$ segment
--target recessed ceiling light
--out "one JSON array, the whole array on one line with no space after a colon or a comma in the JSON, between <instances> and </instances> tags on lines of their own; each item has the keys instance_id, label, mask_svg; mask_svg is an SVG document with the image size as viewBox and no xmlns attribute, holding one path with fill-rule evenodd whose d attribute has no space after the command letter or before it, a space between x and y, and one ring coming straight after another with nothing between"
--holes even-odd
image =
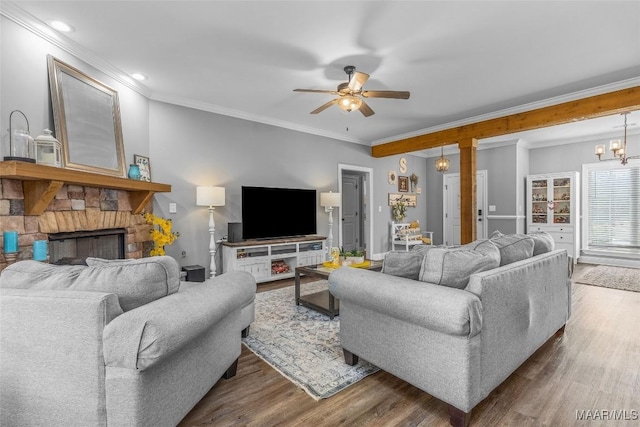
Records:
<instances>
[{"instance_id":1,"label":"recessed ceiling light","mask_svg":"<svg viewBox=\"0 0 640 427\"><path fill-rule=\"evenodd\" d=\"M147 79L148 78L144 75L139 73L134 73L130 76L139 81L143 81Z\"/></svg>"},{"instance_id":2,"label":"recessed ceiling light","mask_svg":"<svg viewBox=\"0 0 640 427\"><path fill-rule=\"evenodd\" d=\"M73 27L72 27L64 22L57 20L49 20L51 21L47 21L48 25L57 30L63 32L72 32L74 31Z\"/></svg>"}]
</instances>

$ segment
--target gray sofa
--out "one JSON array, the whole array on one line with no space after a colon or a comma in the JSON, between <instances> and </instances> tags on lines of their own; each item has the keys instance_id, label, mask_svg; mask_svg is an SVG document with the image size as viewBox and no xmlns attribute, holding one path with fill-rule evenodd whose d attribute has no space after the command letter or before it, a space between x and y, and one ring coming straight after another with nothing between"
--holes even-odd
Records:
<instances>
[{"instance_id":1,"label":"gray sofa","mask_svg":"<svg viewBox=\"0 0 640 427\"><path fill-rule=\"evenodd\" d=\"M422 261L417 279L397 276L415 276L410 264L395 266L397 275L352 268L338 269L329 276L329 289L340 301L340 338L346 362L353 365L361 357L447 403L452 426L468 425L472 408L485 398L554 334L562 330L570 315L571 293L566 250L553 250L533 256L531 251L519 260L509 259L512 244L504 244L500 249L501 265L480 269L468 256L460 258L465 265L447 270L445 255L454 253L439 249L425 254L405 253ZM448 286L415 280L421 278L436 277L440 280L450 275ZM458 272L465 269L468 264L481 271L471 273L461 282ZM426 272L430 260L441 263L436 275Z\"/></svg>"},{"instance_id":2,"label":"gray sofa","mask_svg":"<svg viewBox=\"0 0 640 427\"><path fill-rule=\"evenodd\" d=\"M17 262L0 273L0 384L0 426L172 426L177 424L221 377L234 376L241 349L241 331L246 330L253 319L253 302L256 290L256 281L249 273L231 272L198 284L181 286L178 264L171 257L155 257L129 261L87 260L89 266L53 266L32 261Z\"/></svg>"}]
</instances>

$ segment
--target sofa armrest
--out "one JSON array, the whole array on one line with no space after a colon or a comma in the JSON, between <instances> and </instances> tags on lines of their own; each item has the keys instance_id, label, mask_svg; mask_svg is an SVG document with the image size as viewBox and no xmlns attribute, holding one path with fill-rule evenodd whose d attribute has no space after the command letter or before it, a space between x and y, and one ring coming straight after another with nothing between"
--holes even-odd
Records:
<instances>
[{"instance_id":1,"label":"sofa armrest","mask_svg":"<svg viewBox=\"0 0 640 427\"><path fill-rule=\"evenodd\" d=\"M4 288L0 290L0 413L0 425L78 425L103 425L105 384L102 339L103 328L116 316L121 315L122 311L116 295L96 292L55 290L14 289Z\"/></svg>"},{"instance_id":2,"label":"sofa armrest","mask_svg":"<svg viewBox=\"0 0 640 427\"><path fill-rule=\"evenodd\" d=\"M479 298L471 293L462 290L390 275L373 271L354 268L340 268L329 275L329 288L332 294L342 301L362 307L436 331L452 335L467 336L472 337L480 332L482 325L482 306Z\"/></svg>"},{"instance_id":3,"label":"sofa armrest","mask_svg":"<svg viewBox=\"0 0 640 427\"><path fill-rule=\"evenodd\" d=\"M481 395L487 395L565 324L569 318L571 299L571 285L567 270L567 256L565 250L558 250L513 263L491 270L471 275L467 290L479 296L485 309L483 315L483 327L480 351L481 357Z\"/></svg>"},{"instance_id":4,"label":"sofa armrest","mask_svg":"<svg viewBox=\"0 0 640 427\"><path fill-rule=\"evenodd\" d=\"M255 278L251 274L244 272L229 272L184 291L173 294L127 312L117 318L104 329L104 346L105 362L107 366L143 370L160 362L164 357L173 353L186 345L231 313L238 310L254 297L256 290Z\"/></svg>"},{"instance_id":5,"label":"sofa armrest","mask_svg":"<svg viewBox=\"0 0 640 427\"><path fill-rule=\"evenodd\" d=\"M566 322L570 314L571 298L571 283L567 270L567 254L565 249L550 252L503 266L498 268L474 274L470 278L469 283L465 289L479 297L486 309L492 312L486 314L485 324L490 317L510 324L512 328L516 326L512 319L522 318L528 328L534 317L541 320L548 319L551 314L558 315ZM523 317L523 313L529 313Z\"/></svg>"}]
</instances>

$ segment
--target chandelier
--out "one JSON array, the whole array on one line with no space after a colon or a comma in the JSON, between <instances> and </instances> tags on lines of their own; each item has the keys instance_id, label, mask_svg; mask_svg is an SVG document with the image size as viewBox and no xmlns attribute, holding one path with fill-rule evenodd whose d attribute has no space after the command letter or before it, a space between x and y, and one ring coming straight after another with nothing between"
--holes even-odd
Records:
<instances>
[{"instance_id":1,"label":"chandelier","mask_svg":"<svg viewBox=\"0 0 640 427\"><path fill-rule=\"evenodd\" d=\"M596 145L595 149L595 153L600 161L620 160L622 165L626 165L629 159L633 159L640 158L640 155L631 156L627 156L627 115L630 113L626 112L628 113L623 113L624 117L624 139L622 140L618 139L610 140L609 144L609 148L612 152L614 157L610 158L603 159L602 156L605 152L605 144Z\"/></svg>"},{"instance_id":2,"label":"chandelier","mask_svg":"<svg viewBox=\"0 0 640 427\"><path fill-rule=\"evenodd\" d=\"M441 146L441 156L435 161L436 169L439 172L443 172L443 173L449 169L450 162L448 158L444 157L443 150L443 146Z\"/></svg>"}]
</instances>

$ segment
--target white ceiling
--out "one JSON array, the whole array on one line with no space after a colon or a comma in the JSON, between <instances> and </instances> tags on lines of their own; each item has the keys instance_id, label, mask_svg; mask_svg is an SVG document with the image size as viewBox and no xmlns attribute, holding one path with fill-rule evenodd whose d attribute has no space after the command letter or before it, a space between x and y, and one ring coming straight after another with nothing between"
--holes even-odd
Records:
<instances>
[{"instance_id":1,"label":"white ceiling","mask_svg":"<svg viewBox=\"0 0 640 427\"><path fill-rule=\"evenodd\" d=\"M138 72L149 76L139 90L150 98L368 145L554 103L640 84L640 1L207 1L142 1L0 1L3 14L35 28L50 19L62 19L76 30L56 39L90 64L94 57L123 75ZM342 67L352 65L371 76L364 90L410 90L410 100L372 99L367 101L377 114L367 118L356 112L345 114L334 106L315 116L308 113L333 98L329 95L292 92L294 88L333 89L347 78ZM561 134L561 128L503 137L506 141L521 137L529 141L552 141L582 134L604 134L623 122L618 115L571 125ZM628 121L640 123L637 115Z\"/></svg>"}]
</instances>

